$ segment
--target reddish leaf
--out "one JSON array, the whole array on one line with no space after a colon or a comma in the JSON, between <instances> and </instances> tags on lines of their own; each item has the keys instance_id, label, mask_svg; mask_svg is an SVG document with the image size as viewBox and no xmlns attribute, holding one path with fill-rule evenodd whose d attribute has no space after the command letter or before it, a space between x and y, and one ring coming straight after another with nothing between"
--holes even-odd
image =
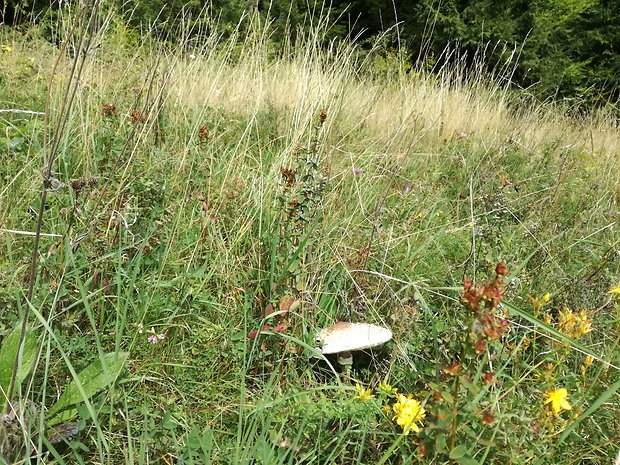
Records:
<instances>
[{"instance_id":1,"label":"reddish leaf","mask_svg":"<svg viewBox=\"0 0 620 465\"><path fill-rule=\"evenodd\" d=\"M495 423L495 419L493 415L490 413L485 413L482 419L482 424L486 426L491 426Z\"/></svg>"},{"instance_id":2,"label":"reddish leaf","mask_svg":"<svg viewBox=\"0 0 620 465\"><path fill-rule=\"evenodd\" d=\"M287 331L290 327L287 321L281 321L273 328L273 332L278 333L282 333Z\"/></svg>"},{"instance_id":3,"label":"reddish leaf","mask_svg":"<svg viewBox=\"0 0 620 465\"><path fill-rule=\"evenodd\" d=\"M268 304L265 308L265 309L262 315L261 316L263 319L274 313L275 309L274 308L271 304Z\"/></svg>"},{"instance_id":4,"label":"reddish leaf","mask_svg":"<svg viewBox=\"0 0 620 465\"><path fill-rule=\"evenodd\" d=\"M270 326L266 324L260 329L260 331L255 329L255 330L250 331L247 336L250 339L255 339L258 335L259 334L270 330Z\"/></svg>"},{"instance_id":5,"label":"reddish leaf","mask_svg":"<svg viewBox=\"0 0 620 465\"><path fill-rule=\"evenodd\" d=\"M443 369L444 373L454 376L456 376L461 371L462 367L459 363L454 363L451 367L447 367Z\"/></svg>"},{"instance_id":6,"label":"reddish leaf","mask_svg":"<svg viewBox=\"0 0 620 465\"><path fill-rule=\"evenodd\" d=\"M505 263L501 263L501 262L497 264L496 267L495 271L498 276L503 276L507 275L507 268Z\"/></svg>"},{"instance_id":7,"label":"reddish leaf","mask_svg":"<svg viewBox=\"0 0 620 465\"><path fill-rule=\"evenodd\" d=\"M295 300L291 297L287 296L283 297L282 297L280 301L279 306L280 311L284 312L288 312L293 304Z\"/></svg>"},{"instance_id":8,"label":"reddish leaf","mask_svg":"<svg viewBox=\"0 0 620 465\"><path fill-rule=\"evenodd\" d=\"M495 382L494 378L495 374L495 372L487 372L482 375L483 380L487 383L490 384L494 384Z\"/></svg>"}]
</instances>

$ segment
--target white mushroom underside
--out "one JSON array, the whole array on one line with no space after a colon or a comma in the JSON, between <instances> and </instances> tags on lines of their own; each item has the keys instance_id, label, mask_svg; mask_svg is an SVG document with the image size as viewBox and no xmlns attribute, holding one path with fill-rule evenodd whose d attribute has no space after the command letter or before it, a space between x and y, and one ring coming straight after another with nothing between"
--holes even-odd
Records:
<instances>
[{"instance_id":1,"label":"white mushroom underside","mask_svg":"<svg viewBox=\"0 0 620 465\"><path fill-rule=\"evenodd\" d=\"M387 328L371 324L361 323L351 323L341 322L324 329L318 334L317 338L322 344L321 352L324 354L329 354L367 349L379 346L389 341L392 337L392 332Z\"/></svg>"}]
</instances>

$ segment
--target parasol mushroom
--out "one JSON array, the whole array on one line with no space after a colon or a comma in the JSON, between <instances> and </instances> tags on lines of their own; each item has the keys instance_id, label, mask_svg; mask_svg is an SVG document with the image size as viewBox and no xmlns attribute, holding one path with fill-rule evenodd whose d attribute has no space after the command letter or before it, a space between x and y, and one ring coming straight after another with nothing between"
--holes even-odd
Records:
<instances>
[{"instance_id":1,"label":"parasol mushroom","mask_svg":"<svg viewBox=\"0 0 620 465\"><path fill-rule=\"evenodd\" d=\"M374 348L380 346L389 341L392 337L392 333L390 329L372 324L360 323L339 322L320 331L317 336L317 341L322 343L322 348L317 349L324 355L333 354L337 354L337 360L340 365L352 365L353 359L352 351Z\"/></svg>"}]
</instances>

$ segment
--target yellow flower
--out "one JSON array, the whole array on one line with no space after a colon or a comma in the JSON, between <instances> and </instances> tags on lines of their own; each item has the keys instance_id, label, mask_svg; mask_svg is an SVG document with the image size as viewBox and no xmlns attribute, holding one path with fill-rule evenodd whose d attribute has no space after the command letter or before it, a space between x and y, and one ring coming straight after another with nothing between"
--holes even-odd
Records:
<instances>
[{"instance_id":1,"label":"yellow flower","mask_svg":"<svg viewBox=\"0 0 620 465\"><path fill-rule=\"evenodd\" d=\"M577 313L565 307L559 311L558 320L558 324L559 330L571 338L579 339L592 330L592 321L586 310L581 307Z\"/></svg>"},{"instance_id":2,"label":"yellow flower","mask_svg":"<svg viewBox=\"0 0 620 465\"><path fill-rule=\"evenodd\" d=\"M555 414L559 414L563 410L571 410L572 408L568 401L568 396L566 388L561 388L561 389L546 391L544 405L550 404L551 411Z\"/></svg>"},{"instance_id":3,"label":"yellow flower","mask_svg":"<svg viewBox=\"0 0 620 465\"><path fill-rule=\"evenodd\" d=\"M11 47L8 45L0 45L0 51L4 52L8 52L7 53L12 51L12 47Z\"/></svg>"},{"instance_id":4,"label":"yellow flower","mask_svg":"<svg viewBox=\"0 0 620 465\"><path fill-rule=\"evenodd\" d=\"M357 382L355 388L358 394L353 397L364 401L365 401L369 400L375 396L372 393L371 389L366 389L358 383Z\"/></svg>"},{"instance_id":5,"label":"yellow flower","mask_svg":"<svg viewBox=\"0 0 620 465\"><path fill-rule=\"evenodd\" d=\"M396 394L397 392L397 388L395 388L388 384L387 382L381 381L378 386L379 390L389 395Z\"/></svg>"},{"instance_id":6,"label":"yellow flower","mask_svg":"<svg viewBox=\"0 0 620 465\"><path fill-rule=\"evenodd\" d=\"M619 296L620 296L620 282L616 285L617 286L613 288L608 292L611 294L615 294Z\"/></svg>"},{"instance_id":7,"label":"yellow flower","mask_svg":"<svg viewBox=\"0 0 620 465\"><path fill-rule=\"evenodd\" d=\"M552 295L548 292L543 295L539 297L537 297L529 296L530 302L533 304L534 308L534 317L538 317L540 313L540 311L550 300L551 296Z\"/></svg>"},{"instance_id":8,"label":"yellow flower","mask_svg":"<svg viewBox=\"0 0 620 465\"><path fill-rule=\"evenodd\" d=\"M591 331L592 320L587 313L585 309L580 309L577 315L578 324L576 328L575 338L578 338L586 334Z\"/></svg>"},{"instance_id":9,"label":"yellow flower","mask_svg":"<svg viewBox=\"0 0 620 465\"><path fill-rule=\"evenodd\" d=\"M575 322L575 313L569 309L564 307L558 312L558 322L561 332L569 333L574 328Z\"/></svg>"},{"instance_id":10,"label":"yellow flower","mask_svg":"<svg viewBox=\"0 0 620 465\"><path fill-rule=\"evenodd\" d=\"M418 434L421 431L422 423L426 413L420 402L414 399L411 395L405 396L401 394L396 394L397 402L393 404L393 408L395 415L392 419L396 420L397 424L403 428L403 434L408 435L411 430Z\"/></svg>"},{"instance_id":11,"label":"yellow flower","mask_svg":"<svg viewBox=\"0 0 620 465\"><path fill-rule=\"evenodd\" d=\"M580 367L580 372L583 377L585 377L587 369L591 366L594 361L593 357L589 355L587 355L584 360Z\"/></svg>"}]
</instances>

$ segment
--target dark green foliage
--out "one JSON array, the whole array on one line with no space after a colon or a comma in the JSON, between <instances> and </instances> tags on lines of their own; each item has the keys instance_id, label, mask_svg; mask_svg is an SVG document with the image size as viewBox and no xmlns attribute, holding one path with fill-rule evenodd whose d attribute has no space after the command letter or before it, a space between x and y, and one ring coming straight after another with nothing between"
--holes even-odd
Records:
<instances>
[{"instance_id":1,"label":"dark green foliage","mask_svg":"<svg viewBox=\"0 0 620 465\"><path fill-rule=\"evenodd\" d=\"M582 49L583 55L588 57L587 79L596 87L588 92L595 94L596 89L609 89L608 96L613 101L617 101L620 97L620 93L616 84L620 75L620 30L618 26L620 22L620 2L616 0L601 0L597 6L584 13L577 21L577 27L582 30L581 35L587 37Z\"/></svg>"},{"instance_id":2,"label":"dark green foliage","mask_svg":"<svg viewBox=\"0 0 620 465\"><path fill-rule=\"evenodd\" d=\"M198 34L210 33L214 23L224 33L230 33L235 27L248 4L248 0L214 0L210 2L204 2L200 0L156 0L147 2L121 2L115 1L125 20L135 27L150 28L159 39L173 41L182 36L186 37Z\"/></svg>"},{"instance_id":3,"label":"dark green foliage","mask_svg":"<svg viewBox=\"0 0 620 465\"><path fill-rule=\"evenodd\" d=\"M54 9L58 7L57 1L39 0L2 0L0 3L0 24L5 24L12 25L17 24L37 18L40 14L50 8Z\"/></svg>"},{"instance_id":4,"label":"dark green foliage","mask_svg":"<svg viewBox=\"0 0 620 465\"><path fill-rule=\"evenodd\" d=\"M567 1L553 0L517 1L498 0L420 0L412 1L394 0L347 0L335 2L334 8L344 13L339 21L350 27L351 35L370 37L387 30L398 23L388 36L392 47L406 46L414 59L431 60L439 59L438 66L444 63L446 46L457 43L461 51L457 58L471 66L476 53L483 55L488 70L497 69L514 49L518 52L513 59L517 65L511 80L520 87L531 87L530 91L540 98L552 96L578 98L588 105L618 100L619 94L615 84L620 70L620 33L617 26L620 22L620 3L616 0L581 0Z\"/></svg>"}]
</instances>

